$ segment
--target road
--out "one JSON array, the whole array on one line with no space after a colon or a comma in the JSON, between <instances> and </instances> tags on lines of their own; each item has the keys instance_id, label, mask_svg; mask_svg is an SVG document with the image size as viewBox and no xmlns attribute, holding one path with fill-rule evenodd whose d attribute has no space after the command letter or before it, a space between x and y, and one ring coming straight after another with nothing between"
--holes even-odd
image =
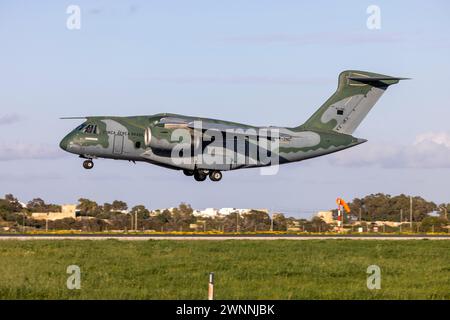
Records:
<instances>
[{"instance_id":1,"label":"road","mask_svg":"<svg viewBox=\"0 0 450 320\"><path fill-rule=\"evenodd\" d=\"M53 235L39 234L35 235L21 234L0 234L0 241L3 240L102 240L115 239L125 241L162 240L211 240L215 241L222 240L334 240L338 239L355 240L443 240L450 240L450 235L365 235L264 235L266 234L258 235L151 235L147 234L135 235L125 235L121 234L115 235L89 234L61 235Z\"/></svg>"}]
</instances>

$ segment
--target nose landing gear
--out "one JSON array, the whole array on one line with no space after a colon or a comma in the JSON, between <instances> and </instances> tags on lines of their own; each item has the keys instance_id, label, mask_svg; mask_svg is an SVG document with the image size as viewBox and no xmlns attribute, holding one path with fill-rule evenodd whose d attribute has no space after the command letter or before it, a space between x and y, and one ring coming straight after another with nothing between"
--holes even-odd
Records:
<instances>
[{"instance_id":1,"label":"nose landing gear","mask_svg":"<svg viewBox=\"0 0 450 320\"><path fill-rule=\"evenodd\" d=\"M92 169L94 166L94 164L92 160L88 159L89 160L85 160L83 163L83 167L86 169Z\"/></svg>"}]
</instances>

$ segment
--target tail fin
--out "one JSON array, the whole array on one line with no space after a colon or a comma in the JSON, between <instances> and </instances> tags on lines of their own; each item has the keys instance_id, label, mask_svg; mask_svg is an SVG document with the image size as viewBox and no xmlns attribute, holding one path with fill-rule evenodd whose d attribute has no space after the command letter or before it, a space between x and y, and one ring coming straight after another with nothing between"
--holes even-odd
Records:
<instances>
[{"instance_id":1,"label":"tail fin","mask_svg":"<svg viewBox=\"0 0 450 320\"><path fill-rule=\"evenodd\" d=\"M407 78L390 77L385 75L362 71L348 70L342 72L339 76L338 87L335 93L300 127L304 129L315 129L327 131L333 131L345 134L352 134L381 96L389 86Z\"/></svg>"}]
</instances>

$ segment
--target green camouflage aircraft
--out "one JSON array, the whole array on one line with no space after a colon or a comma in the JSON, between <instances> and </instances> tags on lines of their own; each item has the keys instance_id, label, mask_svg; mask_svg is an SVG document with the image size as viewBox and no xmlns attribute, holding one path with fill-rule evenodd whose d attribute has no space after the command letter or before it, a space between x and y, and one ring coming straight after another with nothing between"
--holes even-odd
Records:
<instances>
[{"instance_id":1,"label":"green camouflage aircraft","mask_svg":"<svg viewBox=\"0 0 450 320\"><path fill-rule=\"evenodd\" d=\"M92 169L94 165L92 159L101 158L135 161L142 161L172 169L181 170L188 176L193 176L198 181L204 181L208 176L213 181L219 181L222 177L221 171L260 167L264 169L273 168L281 164L299 161L340 151L368 141L351 135L388 87L406 78L393 77L364 71L346 70L339 75L337 90L305 123L296 127L258 127L233 122L165 113L146 116L119 117L115 116L93 116L69 118L64 119L85 119L87 120L64 137L60 144L62 149L86 159L82 165L87 169Z\"/></svg>"}]
</instances>

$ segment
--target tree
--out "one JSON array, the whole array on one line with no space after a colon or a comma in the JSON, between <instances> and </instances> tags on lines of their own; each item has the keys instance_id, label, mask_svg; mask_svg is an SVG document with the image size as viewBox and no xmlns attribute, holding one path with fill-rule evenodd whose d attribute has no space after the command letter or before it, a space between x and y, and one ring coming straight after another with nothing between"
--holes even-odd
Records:
<instances>
[{"instance_id":1,"label":"tree","mask_svg":"<svg viewBox=\"0 0 450 320\"><path fill-rule=\"evenodd\" d=\"M244 221L243 227L243 231L265 231L269 230L270 226L270 218L268 214L266 212L262 211L255 210L251 210L250 212L243 215Z\"/></svg>"},{"instance_id":2,"label":"tree","mask_svg":"<svg viewBox=\"0 0 450 320\"><path fill-rule=\"evenodd\" d=\"M394 221L399 221L400 217L400 211L403 210L403 217L409 217L410 205L410 197L406 195L402 194L393 197L388 194L379 193L366 196L363 198L354 198L349 204L351 211L351 215L359 220L359 213L361 209L362 220L367 221L385 220ZM428 201L420 197L416 196L413 199L413 217L414 221L420 221L428 215L428 214L436 209L436 204ZM335 214L337 210L333 210Z\"/></svg>"},{"instance_id":3,"label":"tree","mask_svg":"<svg viewBox=\"0 0 450 320\"><path fill-rule=\"evenodd\" d=\"M104 212L108 212L108 213L112 211L112 204L108 203L104 203L103 208L102 208Z\"/></svg>"},{"instance_id":4,"label":"tree","mask_svg":"<svg viewBox=\"0 0 450 320\"><path fill-rule=\"evenodd\" d=\"M330 230L331 228L331 226L329 225L319 217L316 216L311 220L311 224L313 228L313 231L318 232L325 232Z\"/></svg>"},{"instance_id":5,"label":"tree","mask_svg":"<svg viewBox=\"0 0 450 320\"><path fill-rule=\"evenodd\" d=\"M242 229L242 225L243 219L236 210L235 212L232 212L224 217L223 222L223 230L226 232L232 232L241 231Z\"/></svg>"},{"instance_id":6,"label":"tree","mask_svg":"<svg viewBox=\"0 0 450 320\"><path fill-rule=\"evenodd\" d=\"M445 218L441 217L434 217L430 216L423 219L420 225L420 228L422 231L429 232L434 230L436 232L441 232L445 231L444 227L447 225L447 221Z\"/></svg>"},{"instance_id":7,"label":"tree","mask_svg":"<svg viewBox=\"0 0 450 320\"><path fill-rule=\"evenodd\" d=\"M128 209L128 207L126 203L122 201L116 200L115 199L112 203L112 210L115 211L124 211Z\"/></svg>"},{"instance_id":8,"label":"tree","mask_svg":"<svg viewBox=\"0 0 450 320\"><path fill-rule=\"evenodd\" d=\"M35 198L27 203L27 208L32 211L35 212L44 212L46 204L45 203L41 198Z\"/></svg>"},{"instance_id":9,"label":"tree","mask_svg":"<svg viewBox=\"0 0 450 320\"><path fill-rule=\"evenodd\" d=\"M160 224L164 226L165 225L169 223L171 219L171 215L169 210L166 209L164 210L156 216L156 219L159 223Z\"/></svg>"},{"instance_id":10,"label":"tree","mask_svg":"<svg viewBox=\"0 0 450 320\"><path fill-rule=\"evenodd\" d=\"M277 214L273 214L273 231L286 231L287 229L287 224L286 217L281 213L275 213Z\"/></svg>"},{"instance_id":11,"label":"tree","mask_svg":"<svg viewBox=\"0 0 450 320\"><path fill-rule=\"evenodd\" d=\"M189 215L193 214L193 210L189 204L181 203L178 208L178 209L181 213L185 215Z\"/></svg>"},{"instance_id":12,"label":"tree","mask_svg":"<svg viewBox=\"0 0 450 320\"><path fill-rule=\"evenodd\" d=\"M189 225L195 222L195 217L194 217L192 208L188 205L181 203L178 208L174 208L171 215L170 214L170 219L169 226L170 224L172 230L178 231L181 230L187 230L189 229Z\"/></svg>"},{"instance_id":13,"label":"tree","mask_svg":"<svg viewBox=\"0 0 450 320\"><path fill-rule=\"evenodd\" d=\"M61 207L60 205L52 204L46 204L45 201L40 198L34 198L34 199L28 202L27 204L27 208L32 212L59 212L61 211Z\"/></svg>"},{"instance_id":14,"label":"tree","mask_svg":"<svg viewBox=\"0 0 450 320\"><path fill-rule=\"evenodd\" d=\"M80 211L81 215L88 216L95 216L99 214L100 213L100 209L97 203L88 199L84 198L80 198L77 207Z\"/></svg>"},{"instance_id":15,"label":"tree","mask_svg":"<svg viewBox=\"0 0 450 320\"><path fill-rule=\"evenodd\" d=\"M8 205L10 212L19 212L23 210L22 206L16 197L15 197L11 194L6 194L5 197L5 199L8 204Z\"/></svg>"},{"instance_id":16,"label":"tree","mask_svg":"<svg viewBox=\"0 0 450 320\"><path fill-rule=\"evenodd\" d=\"M144 205L136 205L131 209L130 213L134 215L135 214L137 214L139 219L148 219L149 217L150 212L146 208Z\"/></svg>"}]
</instances>

